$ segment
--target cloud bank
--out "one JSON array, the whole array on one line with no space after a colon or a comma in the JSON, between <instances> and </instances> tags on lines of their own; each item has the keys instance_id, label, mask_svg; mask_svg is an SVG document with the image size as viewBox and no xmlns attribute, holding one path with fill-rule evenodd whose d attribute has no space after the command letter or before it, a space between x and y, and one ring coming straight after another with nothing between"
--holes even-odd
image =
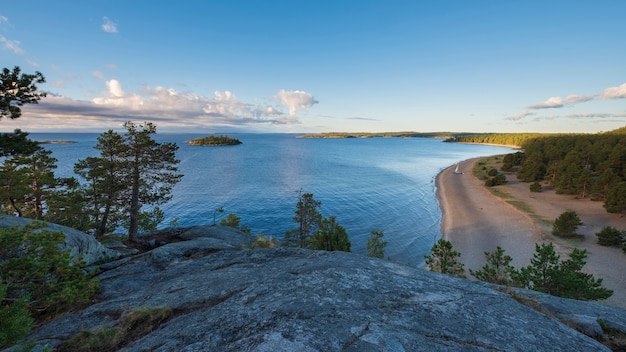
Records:
<instances>
[{"instance_id":1,"label":"cloud bank","mask_svg":"<svg viewBox=\"0 0 626 352\"><path fill-rule=\"evenodd\" d=\"M267 103L250 104L242 101L231 91L217 91L210 97L198 95L191 92L183 92L170 88L145 86L139 92L126 92L120 81L112 79L105 82L106 89L98 96L89 101L76 100L51 93L38 104L28 106L28 118L54 120L62 120L68 124L75 124L86 121L97 123L93 127L104 124L116 129L124 122L130 120L142 120L154 122L160 126L191 129L225 125L234 127L244 125L267 124L299 124L298 112L309 108L318 103L310 93L297 90L291 91L281 90L275 95L269 98Z\"/></svg>"}]
</instances>

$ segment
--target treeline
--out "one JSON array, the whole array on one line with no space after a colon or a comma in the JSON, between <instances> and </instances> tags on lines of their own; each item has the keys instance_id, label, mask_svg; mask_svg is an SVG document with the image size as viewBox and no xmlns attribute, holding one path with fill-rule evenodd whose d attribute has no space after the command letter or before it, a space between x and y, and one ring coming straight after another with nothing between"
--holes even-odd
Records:
<instances>
[{"instance_id":1,"label":"treeline","mask_svg":"<svg viewBox=\"0 0 626 352\"><path fill-rule=\"evenodd\" d=\"M329 132L305 134L298 136L298 138L369 138L393 137L402 138L453 138L459 133L443 132L415 132L406 131L402 132Z\"/></svg>"},{"instance_id":2,"label":"treeline","mask_svg":"<svg viewBox=\"0 0 626 352\"><path fill-rule=\"evenodd\" d=\"M609 132L597 134L546 136L527 140L522 145L524 151L520 159L520 167L517 176L520 180L528 182L546 181L555 188L557 193L571 195L598 201L604 201L604 206L608 212L619 213L626 210L626 127Z\"/></svg>"},{"instance_id":3,"label":"treeline","mask_svg":"<svg viewBox=\"0 0 626 352\"><path fill-rule=\"evenodd\" d=\"M512 146L516 146L521 147L528 141L539 138L555 136L562 136L565 134L552 134L530 133L489 133L485 134L470 134L460 135L449 139L445 142L475 143L482 144L492 144Z\"/></svg>"}]
</instances>

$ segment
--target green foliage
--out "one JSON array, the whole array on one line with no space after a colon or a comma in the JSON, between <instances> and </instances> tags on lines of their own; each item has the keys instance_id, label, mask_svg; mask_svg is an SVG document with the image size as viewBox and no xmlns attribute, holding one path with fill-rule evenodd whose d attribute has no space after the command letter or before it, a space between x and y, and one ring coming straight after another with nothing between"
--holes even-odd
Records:
<instances>
[{"instance_id":1,"label":"green foliage","mask_svg":"<svg viewBox=\"0 0 626 352\"><path fill-rule=\"evenodd\" d=\"M46 96L46 93L37 92L37 84L45 83L45 79L41 72L36 71L35 74L23 74L17 65L12 71L5 67L0 74L0 120L4 117L11 119L15 119L21 116L21 107L25 104L36 104L41 98Z\"/></svg>"},{"instance_id":2,"label":"green foliage","mask_svg":"<svg viewBox=\"0 0 626 352\"><path fill-rule=\"evenodd\" d=\"M229 213L226 218L220 221L220 225L225 226L232 227L237 229L245 233L249 234L251 231L247 226L240 226L240 217L234 214L230 213Z\"/></svg>"},{"instance_id":3,"label":"green foliage","mask_svg":"<svg viewBox=\"0 0 626 352\"><path fill-rule=\"evenodd\" d=\"M494 252L484 252L487 263L480 270L476 271L470 270L470 274L479 280L504 285L510 285L512 282L512 277L515 275L516 271L514 267L509 264L513 259L509 256L504 254L505 250L498 246Z\"/></svg>"},{"instance_id":4,"label":"green foliage","mask_svg":"<svg viewBox=\"0 0 626 352\"><path fill-rule=\"evenodd\" d=\"M582 272L581 270L586 263L587 250L573 249L567 260L560 261L560 257L555 251L553 246L550 242L549 244L536 245L536 250L529 266L523 268L515 274L513 279L517 285L533 290L561 297L583 300L591 300L606 299L612 295L612 291L602 287L602 279L595 279L593 275Z\"/></svg>"},{"instance_id":5,"label":"green foliage","mask_svg":"<svg viewBox=\"0 0 626 352\"><path fill-rule=\"evenodd\" d=\"M241 218L236 215L231 213L229 213L226 218L220 221L220 225L225 226L236 228L239 228L240 219Z\"/></svg>"},{"instance_id":6,"label":"green foliage","mask_svg":"<svg viewBox=\"0 0 626 352\"><path fill-rule=\"evenodd\" d=\"M621 182L610 187L607 195L605 201L604 208L610 213L623 213L626 209L626 182Z\"/></svg>"},{"instance_id":7,"label":"green foliage","mask_svg":"<svg viewBox=\"0 0 626 352\"><path fill-rule=\"evenodd\" d=\"M501 168L502 171L511 171L515 166L519 166L523 162L525 158L525 154L521 152L515 152L517 153L508 154L504 156L503 161Z\"/></svg>"},{"instance_id":8,"label":"green foliage","mask_svg":"<svg viewBox=\"0 0 626 352\"><path fill-rule=\"evenodd\" d=\"M146 233L152 232L157 230L158 225L163 222L165 216L163 210L157 206L152 209L148 211L140 211L138 221L138 231ZM127 227L129 226L129 222L125 222L125 226Z\"/></svg>"},{"instance_id":9,"label":"green foliage","mask_svg":"<svg viewBox=\"0 0 626 352\"><path fill-rule=\"evenodd\" d=\"M0 133L0 157L12 156L17 155L27 155L32 153L38 149L39 147L38 143L29 139L27 132L23 132L19 129L17 129L12 133Z\"/></svg>"},{"instance_id":10,"label":"green foliage","mask_svg":"<svg viewBox=\"0 0 626 352\"><path fill-rule=\"evenodd\" d=\"M127 131L122 135L110 130L99 136L96 149L100 150L100 156L83 159L75 164L75 172L87 181L84 190L85 208L92 221L96 236L100 236L124 223L128 223L128 234L131 241L135 241L140 227L151 228L160 217L158 213L150 212L142 216L142 206L163 204L171 198L171 192L175 184L179 182L182 176L178 172L177 164L179 163L175 156L178 146L173 143L158 143L151 136L156 133L156 126L151 123L136 124L130 121L123 124Z\"/></svg>"},{"instance_id":11,"label":"green foliage","mask_svg":"<svg viewBox=\"0 0 626 352\"><path fill-rule=\"evenodd\" d=\"M51 157L51 151L38 147L29 154L17 154L6 158L0 168L0 203L7 213L21 217L27 217L42 220L47 209L47 200L55 190L59 181L55 177L53 171L56 167L57 158Z\"/></svg>"},{"instance_id":12,"label":"green foliage","mask_svg":"<svg viewBox=\"0 0 626 352\"><path fill-rule=\"evenodd\" d=\"M487 172L488 176L496 176L498 173L497 169L493 168L492 168Z\"/></svg>"},{"instance_id":13,"label":"green foliage","mask_svg":"<svg viewBox=\"0 0 626 352\"><path fill-rule=\"evenodd\" d=\"M559 237L569 238L581 236L575 233L579 226L583 225L583 223L575 211L568 210L560 215L554 222L553 227L552 234Z\"/></svg>"},{"instance_id":14,"label":"green foliage","mask_svg":"<svg viewBox=\"0 0 626 352\"><path fill-rule=\"evenodd\" d=\"M542 187L540 183L536 182L535 182L531 184L529 188L531 192L540 192L542 191Z\"/></svg>"},{"instance_id":15,"label":"green foliage","mask_svg":"<svg viewBox=\"0 0 626 352\"><path fill-rule=\"evenodd\" d=\"M22 297L14 301L10 301L6 300L7 286L3 284L0 277L0 347L17 342L27 335L34 326L34 319L30 316L30 312L27 305L28 297Z\"/></svg>"},{"instance_id":16,"label":"green foliage","mask_svg":"<svg viewBox=\"0 0 626 352\"><path fill-rule=\"evenodd\" d=\"M307 248L311 235L319 225L322 219L322 216L318 210L322 203L314 199L312 193L304 193L300 190L293 221L299 224L298 228L287 231L284 240L284 244L288 246L293 246L301 248Z\"/></svg>"},{"instance_id":17,"label":"green foliage","mask_svg":"<svg viewBox=\"0 0 626 352\"><path fill-rule=\"evenodd\" d=\"M465 277L464 265L457 260L461 255L460 253L453 250L453 247L451 242L444 239L439 239L437 243L435 243L431 249L431 255L425 255L426 263L431 271L461 277Z\"/></svg>"},{"instance_id":18,"label":"green foliage","mask_svg":"<svg viewBox=\"0 0 626 352\"><path fill-rule=\"evenodd\" d=\"M62 342L55 350L59 352L102 351L116 351L146 335L174 316L173 309L166 307L150 307L135 309L126 315L122 321L112 327L104 328L93 331L83 331Z\"/></svg>"},{"instance_id":19,"label":"green foliage","mask_svg":"<svg viewBox=\"0 0 626 352\"><path fill-rule=\"evenodd\" d=\"M367 244L367 252L369 257L380 258L384 258L384 252L388 242L383 240L384 234L383 230L373 230L370 234Z\"/></svg>"},{"instance_id":20,"label":"green foliage","mask_svg":"<svg viewBox=\"0 0 626 352\"><path fill-rule=\"evenodd\" d=\"M351 243L345 228L338 224L335 216L331 216L328 219L324 218L319 222L319 228L312 236L309 241L310 243L309 248L315 250L340 251L351 252Z\"/></svg>"},{"instance_id":21,"label":"green foliage","mask_svg":"<svg viewBox=\"0 0 626 352\"><path fill-rule=\"evenodd\" d=\"M499 145L522 146L528 141L540 137L549 136L549 134L529 133L476 133L472 134L468 134L456 136L455 142L470 143L495 144Z\"/></svg>"},{"instance_id":22,"label":"green foliage","mask_svg":"<svg viewBox=\"0 0 626 352\"><path fill-rule=\"evenodd\" d=\"M33 222L24 227L4 228L0 229L0 345L11 342L22 337L32 328L33 320L31 316L44 319L59 313L89 302L98 290L98 282L87 277L80 268L81 264L74 261L68 251L61 251L58 246L64 241L64 233L41 230L45 223Z\"/></svg>"},{"instance_id":23,"label":"green foliage","mask_svg":"<svg viewBox=\"0 0 626 352\"><path fill-rule=\"evenodd\" d=\"M620 213L626 210L626 134L615 132L592 134L576 134L543 136L525 142L523 146L525 158L516 177L528 183L545 179L554 187L557 193L604 201L604 205L608 212Z\"/></svg>"},{"instance_id":24,"label":"green foliage","mask_svg":"<svg viewBox=\"0 0 626 352\"><path fill-rule=\"evenodd\" d=\"M506 176L502 174L498 174L493 177L486 180L485 182L485 186L490 187L506 184L507 183ZM494 170L496 169L491 169Z\"/></svg>"},{"instance_id":25,"label":"green foliage","mask_svg":"<svg viewBox=\"0 0 626 352\"><path fill-rule=\"evenodd\" d=\"M609 226L604 226L600 232L596 233L596 235L598 238L598 244L605 246L620 247L626 243L626 231L621 231L613 227Z\"/></svg>"},{"instance_id":26,"label":"green foliage","mask_svg":"<svg viewBox=\"0 0 626 352\"><path fill-rule=\"evenodd\" d=\"M29 297L28 305L32 312L36 312L40 315L51 315L71 308L78 304L88 303L98 289L98 283L89 279L80 267L81 263L75 263L68 251L61 251L58 247L64 240L64 234L60 232L53 232L41 230L43 223L33 222L22 228L6 228L0 229L0 270L3 282L7 287L7 297L14 299L20 298L26 293Z\"/></svg>"},{"instance_id":27,"label":"green foliage","mask_svg":"<svg viewBox=\"0 0 626 352\"><path fill-rule=\"evenodd\" d=\"M195 146L217 146L238 145L243 143L240 140L226 136L218 136L212 135L207 137L197 138L186 142L190 145Z\"/></svg>"}]
</instances>

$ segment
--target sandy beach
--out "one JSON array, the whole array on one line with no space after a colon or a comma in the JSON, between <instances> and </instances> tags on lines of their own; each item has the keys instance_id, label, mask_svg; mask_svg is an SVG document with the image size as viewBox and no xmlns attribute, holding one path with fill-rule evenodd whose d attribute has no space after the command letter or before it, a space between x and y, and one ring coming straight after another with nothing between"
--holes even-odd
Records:
<instances>
[{"instance_id":1,"label":"sandy beach","mask_svg":"<svg viewBox=\"0 0 626 352\"><path fill-rule=\"evenodd\" d=\"M614 291L614 295L601 303L626 308L626 256L620 248L610 248L597 245L596 233L604 226L609 225L622 230L626 229L626 217L607 213L600 202L593 202L588 199L577 199L571 196L557 195L553 190L547 189L540 193L529 192L529 184L520 182L512 175L507 175L508 184L500 187L513 197L507 201L516 200L528 204L535 215L531 218L526 212L519 211L505 200L490 193L482 181L472 175L473 164L479 159L470 159L459 164L459 169L463 174L454 173L455 165L444 170L436 178L437 194L443 214L441 229L444 238L452 242L454 249L462 254L461 259L467 269L477 270L485 264L484 251L492 252L499 245L513 258L512 265L517 268L529 265L534 252L536 243L552 242L564 258L575 247L587 249L589 256L584 270L603 280L603 285ZM567 209L576 211L584 224L576 231L586 237L583 241L565 240L551 236L551 222Z\"/></svg>"}]
</instances>

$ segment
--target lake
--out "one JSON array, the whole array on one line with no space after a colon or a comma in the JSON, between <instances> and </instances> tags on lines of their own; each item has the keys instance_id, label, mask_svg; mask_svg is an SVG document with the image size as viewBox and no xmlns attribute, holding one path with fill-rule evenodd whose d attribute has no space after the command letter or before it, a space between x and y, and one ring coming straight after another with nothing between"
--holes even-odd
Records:
<instances>
[{"instance_id":1,"label":"lake","mask_svg":"<svg viewBox=\"0 0 626 352\"><path fill-rule=\"evenodd\" d=\"M440 237L441 212L436 197L435 177L442 169L468 158L512 152L510 148L482 145L443 143L441 139L425 138L378 138L304 139L292 134L225 134L244 142L236 146L207 147L186 145L186 141L206 134L159 134L153 137L160 142L176 142L180 147L177 156L180 161L179 169L184 176L174 189L172 200L161 207L165 211L166 219L162 226L167 227L171 223L186 226L212 224L215 210L223 207L224 213L217 213L217 222L231 212L241 218L241 224L250 228L253 234L261 233L282 239L286 231L298 225L292 221L299 190L314 194L314 198L322 202L320 212L327 217L334 215L340 225L345 227L351 239L353 252L365 254L367 240L372 230L383 230L387 241L386 256L392 260L412 265L421 265L432 244ZM73 176L73 165L77 160L99 154L94 148L98 134L32 133L31 138L35 140L73 140L75 144L44 144L58 160L57 177Z\"/></svg>"}]
</instances>

